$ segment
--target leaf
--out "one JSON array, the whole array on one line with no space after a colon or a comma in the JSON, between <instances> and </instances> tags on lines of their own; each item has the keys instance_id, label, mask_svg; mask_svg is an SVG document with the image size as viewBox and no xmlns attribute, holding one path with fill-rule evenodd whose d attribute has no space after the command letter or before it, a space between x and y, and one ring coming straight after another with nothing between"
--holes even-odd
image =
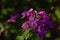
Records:
<instances>
[{"instance_id":1,"label":"leaf","mask_svg":"<svg viewBox=\"0 0 60 40\"><path fill-rule=\"evenodd\" d=\"M60 18L60 11L58 7L56 7L55 10L55 15L56 15L59 20Z\"/></svg>"},{"instance_id":2,"label":"leaf","mask_svg":"<svg viewBox=\"0 0 60 40\"><path fill-rule=\"evenodd\" d=\"M56 17L52 15L52 21L56 21Z\"/></svg>"},{"instance_id":3,"label":"leaf","mask_svg":"<svg viewBox=\"0 0 60 40\"><path fill-rule=\"evenodd\" d=\"M2 32L6 29L4 28L2 23L0 23L0 32Z\"/></svg>"},{"instance_id":4,"label":"leaf","mask_svg":"<svg viewBox=\"0 0 60 40\"><path fill-rule=\"evenodd\" d=\"M43 40L41 38L34 33L33 33L30 39L31 40Z\"/></svg>"},{"instance_id":5,"label":"leaf","mask_svg":"<svg viewBox=\"0 0 60 40\"><path fill-rule=\"evenodd\" d=\"M17 35L16 40L24 40L24 37L22 36L18 36Z\"/></svg>"},{"instance_id":6,"label":"leaf","mask_svg":"<svg viewBox=\"0 0 60 40\"><path fill-rule=\"evenodd\" d=\"M35 40L42 40L40 37L36 35Z\"/></svg>"},{"instance_id":7,"label":"leaf","mask_svg":"<svg viewBox=\"0 0 60 40\"><path fill-rule=\"evenodd\" d=\"M48 0L49 3L52 3L54 1L52 0Z\"/></svg>"},{"instance_id":8,"label":"leaf","mask_svg":"<svg viewBox=\"0 0 60 40\"><path fill-rule=\"evenodd\" d=\"M24 32L22 36L25 38L27 35L28 34L29 36L29 32L31 29L30 27L28 30Z\"/></svg>"},{"instance_id":9,"label":"leaf","mask_svg":"<svg viewBox=\"0 0 60 40\"><path fill-rule=\"evenodd\" d=\"M51 37L51 33L50 32L46 34L46 38L50 38Z\"/></svg>"}]
</instances>

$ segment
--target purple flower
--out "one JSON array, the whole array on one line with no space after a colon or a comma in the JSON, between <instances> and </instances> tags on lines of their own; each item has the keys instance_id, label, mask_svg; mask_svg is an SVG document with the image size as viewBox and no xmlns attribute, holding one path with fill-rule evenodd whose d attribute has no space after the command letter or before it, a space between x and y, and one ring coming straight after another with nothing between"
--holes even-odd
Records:
<instances>
[{"instance_id":1,"label":"purple flower","mask_svg":"<svg viewBox=\"0 0 60 40\"><path fill-rule=\"evenodd\" d=\"M20 18L25 18L27 16L31 15L32 10L33 11L32 7L30 10L26 11L26 10L22 13L22 17Z\"/></svg>"},{"instance_id":2,"label":"purple flower","mask_svg":"<svg viewBox=\"0 0 60 40\"><path fill-rule=\"evenodd\" d=\"M37 13L42 17L45 17L46 13L45 11L41 11Z\"/></svg>"},{"instance_id":3,"label":"purple flower","mask_svg":"<svg viewBox=\"0 0 60 40\"><path fill-rule=\"evenodd\" d=\"M34 21L35 22L31 21L27 21L23 23L21 27L26 31L30 28L28 27L33 27L37 26L37 23Z\"/></svg>"},{"instance_id":4,"label":"purple flower","mask_svg":"<svg viewBox=\"0 0 60 40\"><path fill-rule=\"evenodd\" d=\"M22 18L28 17L27 18L29 19L24 23L23 23L22 27L24 30L28 30L30 28L28 27L33 27L34 32L35 32L39 37L44 38L44 35L50 31L50 29L46 29L46 27L53 28L54 26L53 22L50 21L50 16L47 16L45 11L42 11L38 12L35 10L34 10L31 8L30 10L26 11L25 10L22 14Z\"/></svg>"},{"instance_id":5,"label":"purple flower","mask_svg":"<svg viewBox=\"0 0 60 40\"><path fill-rule=\"evenodd\" d=\"M39 37L44 38L44 35L50 31L51 30L48 30L45 28L46 27L41 25L36 27L35 26L34 31ZM41 37L41 35L42 35L42 36Z\"/></svg>"},{"instance_id":6,"label":"purple flower","mask_svg":"<svg viewBox=\"0 0 60 40\"><path fill-rule=\"evenodd\" d=\"M34 17L31 15L30 17L29 15L29 19L28 17L29 21L34 21Z\"/></svg>"},{"instance_id":7,"label":"purple flower","mask_svg":"<svg viewBox=\"0 0 60 40\"><path fill-rule=\"evenodd\" d=\"M28 30L29 26L27 22L26 22L24 23L23 23L21 27L26 31Z\"/></svg>"},{"instance_id":8,"label":"purple flower","mask_svg":"<svg viewBox=\"0 0 60 40\"><path fill-rule=\"evenodd\" d=\"M19 16L18 12L15 11L15 13L14 11L10 19L7 20L7 22L16 22L15 19Z\"/></svg>"},{"instance_id":9,"label":"purple flower","mask_svg":"<svg viewBox=\"0 0 60 40\"><path fill-rule=\"evenodd\" d=\"M44 35L50 31L49 28L53 28L54 26L53 22L52 22L48 19L50 19L50 17L45 15L45 17L41 17L44 19L39 19L41 20L37 21L38 26L34 27L34 31L39 37L44 38ZM48 29L45 28L47 27ZM48 26L46 26L46 25L47 25Z\"/></svg>"},{"instance_id":10,"label":"purple flower","mask_svg":"<svg viewBox=\"0 0 60 40\"><path fill-rule=\"evenodd\" d=\"M30 28L31 27L37 26L36 22L38 19L39 18L35 18L35 17L37 13L37 11L32 9L31 7L31 9L22 13L22 18L25 18L27 15L28 21L27 22ZM25 30L27 29L22 28ZM28 14L29 14L29 15L28 16Z\"/></svg>"}]
</instances>

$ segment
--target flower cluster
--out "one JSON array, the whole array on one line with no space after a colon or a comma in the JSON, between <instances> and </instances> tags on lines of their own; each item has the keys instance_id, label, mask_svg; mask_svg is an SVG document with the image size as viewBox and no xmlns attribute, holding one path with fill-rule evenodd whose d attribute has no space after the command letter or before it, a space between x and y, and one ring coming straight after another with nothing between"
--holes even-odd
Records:
<instances>
[{"instance_id":1,"label":"flower cluster","mask_svg":"<svg viewBox=\"0 0 60 40\"><path fill-rule=\"evenodd\" d=\"M28 20L22 24L22 28L26 31L30 28L28 27L33 27L34 32L39 36L39 37L44 38L44 34L48 33L50 30L49 28L53 28L54 26L53 22L50 21L50 16L47 16L45 11L43 11L37 12L35 9L34 11L31 7L31 9L27 11L25 10L22 14L22 18L21 16L22 19L25 18Z\"/></svg>"},{"instance_id":2,"label":"flower cluster","mask_svg":"<svg viewBox=\"0 0 60 40\"><path fill-rule=\"evenodd\" d=\"M26 18L26 20L22 25L21 27L26 31L30 28L28 27L32 27L34 31L39 37L44 38L44 35L50 31L50 29L54 27L54 23L50 21L50 16L47 16L45 11L41 11L39 12L35 10L34 11L32 7L31 9L27 11L26 9L21 15L23 16L20 18L24 19L22 18ZM6 21L8 22L15 22L15 19L20 15L16 12L14 12L12 16L9 20Z\"/></svg>"}]
</instances>

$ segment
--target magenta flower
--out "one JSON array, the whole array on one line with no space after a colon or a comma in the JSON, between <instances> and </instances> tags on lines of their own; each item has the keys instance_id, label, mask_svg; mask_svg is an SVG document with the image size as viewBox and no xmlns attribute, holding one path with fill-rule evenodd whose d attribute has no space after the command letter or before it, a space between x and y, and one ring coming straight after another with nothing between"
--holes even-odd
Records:
<instances>
[{"instance_id":1,"label":"magenta flower","mask_svg":"<svg viewBox=\"0 0 60 40\"><path fill-rule=\"evenodd\" d=\"M47 16L45 11L42 11L38 12L35 10L34 10L31 8L30 10L26 11L25 10L22 14L22 18L27 18L27 20L24 24L23 22L22 28L27 31L29 28L29 27L33 27L34 32L40 37L43 38L45 37L43 36L51 30L48 28L53 28L54 26L53 22L50 21L50 16Z\"/></svg>"},{"instance_id":2,"label":"magenta flower","mask_svg":"<svg viewBox=\"0 0 60 40\"><path fill-rule=\"evenodd\" d=\"M7 20L7 22L17 22L15 21L18 16L19 16L18 12L15 11L15 13L14 11L10 19Z\"/></svg>"},{"instance_id":3,"label":"magenta flower","mask_svg":"<svg viewBox=\"0 0 60 40\"><path fill-rule=\"evenodd\" d=\"M22 13L22 17L20 18L23 18L32 14L30 13L33 11L32 7L30 10L26 11L26 10Z\"/></svg>"},{"instance_id":4,"label":"magenta flower","mask_svg":"<svg viewBox=\"0 0 60 40\"><path fill-rule=\"evenodd\" d=\"M24 23L23 23L21 27L26 31L28 30L29 26L27 22L26 22Z\"/></svg>"}]
</instances>

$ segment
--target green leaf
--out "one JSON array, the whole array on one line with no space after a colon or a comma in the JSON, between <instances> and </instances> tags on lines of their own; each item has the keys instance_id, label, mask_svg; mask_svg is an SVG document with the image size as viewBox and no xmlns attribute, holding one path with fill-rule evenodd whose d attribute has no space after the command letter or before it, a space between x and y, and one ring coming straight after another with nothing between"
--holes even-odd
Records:
<instances>
[{"instance_id":1,"label":"green leaf","mask_svg":"<svg viewBox=\"0 0 60 40\"><path fill-rule=\"evenodd\" d=\"M24 37L22 36L18 36L17 35L16 40L24 40Z\"/></svg>"},{"instance_id":2,"label":"green leaf","mask_svg":"<svg viewBox=\"0 0 60 40\"><path fill-rule=\"evenodd\" d=\"M52 21L56 21L56 17L52 15Z\"/></svg>"},{"instance_id":3,"label":"green leaf","mask_svg":"<svg viewBox=\"0 0 60 40\"><path fill-rule=\"evenodd\" d=\"M30 27L30 29L24 32L21 36L17 36L16 39L17 40L24 40L25 39L26 40L32 35L28 32L32 29Z\"/></svg>"},{"instance_id":4,"label":"green leaf","mask_svg":"<svg viewBox=\"0 0 60 40\"><path fill-rule=\"evenodd\" d=\"M56 15L59 20L60 18L60 11L59 7L56 7L55 10L55 15Z\"/></svg>"},{"instance_id":5,"label":"green leaf","mask_svg":"<svg viewBox=\"0 0 60 40\"><path fill-rule=\"evenodd\" d=\"M52 3L54 1L52 0L48 0L49 3Z\"/></svg>"},{"instance_id":6,"label":"green leaf","mask_svg":"<svg viewBox=\"0 0 60 40\"><path fill-rule=\"evenodd\" d=\"M33 34L30 38L30 40L43 40L41 38L34 33Z\"/></svg>"},{"instance_id":7,"label":"green leaf","mask_svg":"<svg viewBox=\"0 0 60 40\"><path fill-rule=\"evenodd\" d=\"M51 37L51 33L50 32L46 34L46 38L50 38Z\"/></svg>"},{"instance_id":8,"label":"green leaf","mask_svg":"<svg viewBox=\"0 0 60 40\"><path fill-rule=\"evenodd\" d=\"M29 32L32 28L29 28L28 30L24 32L22 36L25 38L27 35L27 34L30 35L28 34Z\"/></svg>"},{"instance_id":9,"label":"green leaf","mask_svg":"<svg viewBox=\"0 0 60 40\"><path fill-rule=\"evenodd\" d=\"M35 40L42 40L40 37L36 35Z\"/></svg>"},{"instance_id":10,"label":"green leaf","mask_svg":"<svg viewBox=\"0 0 60 40\"><path fill-rule=\"evenodd\" d=\"M3 32L5 29L2 23L0 23L0 32Z\"/></svg>"}]
</instances>

